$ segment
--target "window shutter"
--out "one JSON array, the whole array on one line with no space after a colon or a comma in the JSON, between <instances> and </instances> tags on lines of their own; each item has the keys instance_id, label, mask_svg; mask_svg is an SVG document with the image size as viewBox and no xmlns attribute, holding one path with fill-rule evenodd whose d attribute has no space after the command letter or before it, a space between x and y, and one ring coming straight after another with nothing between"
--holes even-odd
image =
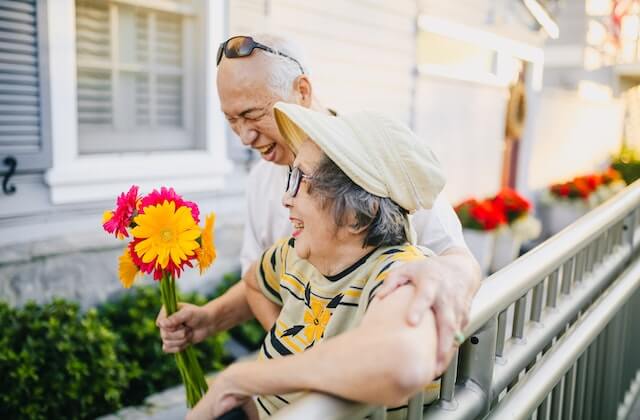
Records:
<instances>
[{"instance_id":1,"label":"window shutter","mask_svg":"<svg viewBox=\"0 0 640 420\"><path fill-rule=\"evenodd\" d=\"M80 128L87 127L110 127L113 123L113 113L111 71L99 67L110 65L109 18L108 3L84 0L76 2L76 31L78 66L77 81L78 85L77 94L78 120Z\"/></svg>"},{"instance_id":2,"label":"window shutter","mask_svg":"<svg viewBox=\"0 0 640 420\"><path fill-rule=\"evenodd\" d=\"M42 92L41 82L45 79L41 75L38 51L38 9L36 0L0 1L0 160L9 155L16 157L18 164L17 171L45 169L49 167L51 158L48 144L43 139ZM6 169L0 165L0 171Z\"/></svg>"}]
</instances>

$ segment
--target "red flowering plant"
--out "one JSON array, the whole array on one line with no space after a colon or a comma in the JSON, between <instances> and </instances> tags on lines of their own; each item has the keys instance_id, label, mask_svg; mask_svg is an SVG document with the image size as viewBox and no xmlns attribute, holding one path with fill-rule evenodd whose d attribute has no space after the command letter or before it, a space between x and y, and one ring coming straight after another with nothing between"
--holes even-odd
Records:
<instances>
[{"instance_id":1,"label":"red flowering plant","mask_svg":"<svg viewBox=\"0 0 640 420\"><path fill-rule=\"evenodd\" d=\"M527 216L531 208L531 203L513 189L506 187L497 192L499 193L491 199L494 206L502 211L506 219L507 223L511 224L516 220L521 218Z\"/></svg>"},{"instance_id":2,"label":"red flowering plant","mask_svg":"<svg viewBox=\"0 0 640 420\"><path fill-rule=\"evenodd\" d=\"M485 200L479 201L473 198L464 201L456 206L455 210L462 224L463 228L486 231L493 230L508 222L502 209L491 200Z\"/></svg>"},{"instance_id":3,"label":"red flowering plant","mask_svg":"<svg viewBox=\"0 0 640 420\"><path fill-rule=\"evenodd\" d=\"M553 184L549 187L549 197L552 201L554 199L581 200L585 201L588 205L593 206L605 200L626 185L622 179L621 174L614 169L610 168L603 172L577 176L570 181Z\"/></svg>"},{"instance_id":4,"label":"red flowering plant","mask_svg":"<svg viewBox=\"0 0 640 420\"><path fill-rule=\"evenodd\" d=\"M216 216L212 213L207 216L204 227L199 227L200 215L198 207L195 203L185 200L172 189L163 187L143 197L139 196L138 186L132 186L127 193L123 193L117 198L115 210L105 212L103 218L103 227L106 232L113 234L119 239L132 238L119 258L119 277L124 287L129 288L138 276L144 274L152 274L155 281L159 281L163 304L168 315L177 311L177 303L175 281L186 267L193 267L193 262L197 263L201 274L214 262L216 253L213 243L213 227ZM192 347L175 354L175 359L186 389L188 405L192 408L207 391L207 384Z\"/></svg>"}]
</instances>

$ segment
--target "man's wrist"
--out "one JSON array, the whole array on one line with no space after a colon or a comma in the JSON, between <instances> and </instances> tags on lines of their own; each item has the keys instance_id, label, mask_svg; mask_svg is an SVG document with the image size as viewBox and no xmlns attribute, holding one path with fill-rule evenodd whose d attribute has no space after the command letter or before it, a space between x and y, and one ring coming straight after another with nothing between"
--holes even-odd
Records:
<instances>
[{"instance_id":1,"label":"man's wrist","mask_svg":"<svg viewBox=\"0 0 640 420\"><path fill-rule=\"evenodd\" d=\"M216 334L220 329L219 323L220 319L219 313L220 307L220 298L216 298L203 306L206 314L206 323L207 327L208 335Z\"/></svg>"}]
</instances>

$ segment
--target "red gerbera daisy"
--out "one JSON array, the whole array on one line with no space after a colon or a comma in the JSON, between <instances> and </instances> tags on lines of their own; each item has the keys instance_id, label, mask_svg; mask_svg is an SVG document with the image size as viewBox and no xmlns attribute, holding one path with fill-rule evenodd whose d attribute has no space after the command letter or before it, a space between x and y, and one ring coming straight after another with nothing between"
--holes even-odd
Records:
<instances>
[{"instance_id":1,"label":"red gerbera daisy","mask_svg":"<svg viewBox=\"0 0 640 420\"><path fill-rule=\"evenodd\" d=\"M137 211L140 203L140 199L138 195L138 186L133 185L127 193L123 193L117 198L115 211L112 213L110 218L103 223L103 228L109 233L115 233L116 238L129 237L128 230Z\"/></svg>"}]
</instances>

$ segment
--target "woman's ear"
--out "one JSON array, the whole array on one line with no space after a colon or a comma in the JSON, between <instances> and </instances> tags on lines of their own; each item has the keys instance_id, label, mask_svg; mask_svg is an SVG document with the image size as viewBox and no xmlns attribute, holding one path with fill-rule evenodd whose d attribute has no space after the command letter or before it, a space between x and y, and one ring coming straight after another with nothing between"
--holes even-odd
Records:
<instances>
[{"instance_id":1,"label":"woman's ear","mask_svg":"<svg viewBox=\"0 0 640 420\"><path fill-rule=\"evenodd\" d=\"M297 104L308 108L311 106L312 98L312 87L311 82L308 77L304 73L295 79L293 88L296 99Z\"/></svg>"}]
</instances>

